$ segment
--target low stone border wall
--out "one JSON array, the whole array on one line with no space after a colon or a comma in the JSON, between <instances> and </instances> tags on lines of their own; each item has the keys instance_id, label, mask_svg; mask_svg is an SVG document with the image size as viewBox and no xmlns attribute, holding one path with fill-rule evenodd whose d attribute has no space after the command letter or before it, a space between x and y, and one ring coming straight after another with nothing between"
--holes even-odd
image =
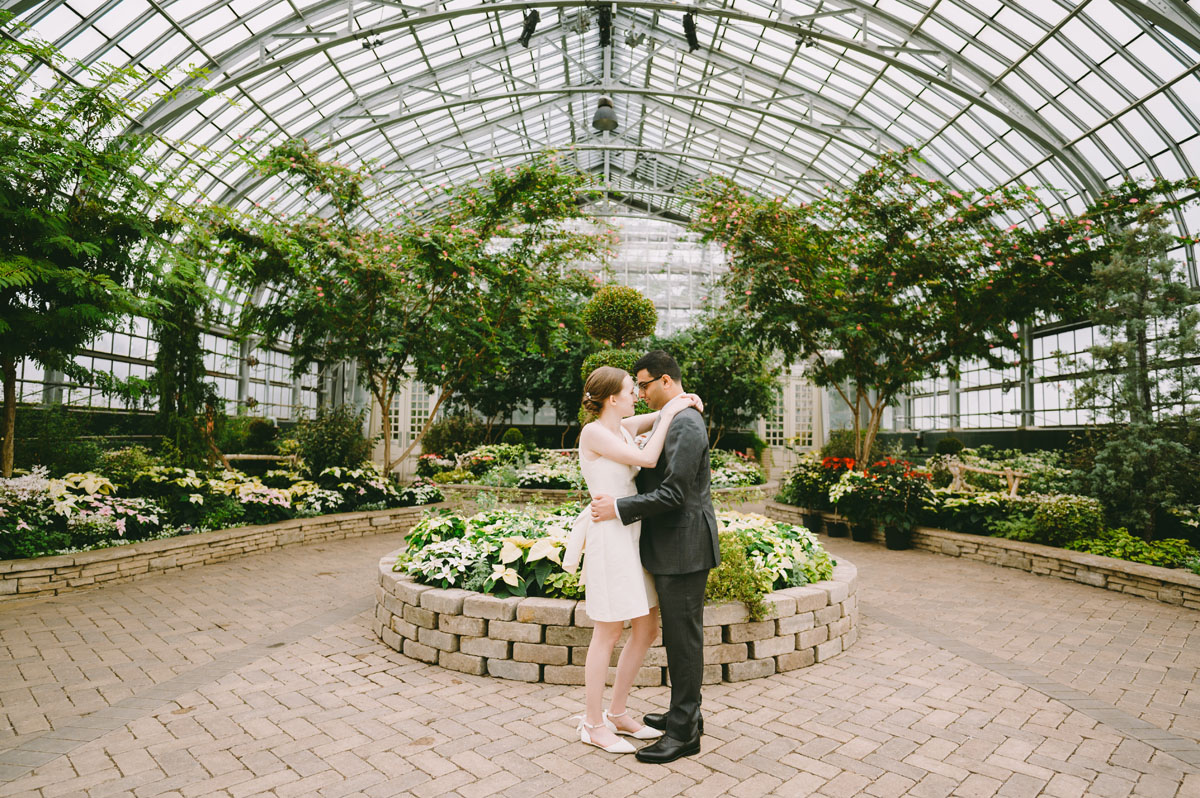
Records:
<instances>
[{"instance_id":1,"label":"low stone border wall","mask_svg":"<svg viewBox=\"0 0 1200 798\"><path fill-rule=\"evenodd\" d=\"M436 484L447 500L472 500L482 493L492 493L504 498L511 498L514 503L541 502L549 504L559 504L572 500L582 500L590 498L585 490L508 488L465 484ZM769 482L762 485L728 488L713 488L712 493L715 499L733 495L746 497L746 501L759 501L764 500L778 492L778 483Z\"/></svg>"},{"instance_id":2,"label":"low stone border wall","mask_svg":"<svg viewBox=\"0 0 1200 798\"><path fill-rule=\"evenodd\" d=\"M1097 587L1200 610L1200 577L1185 570L1163 568L1043 545L987 536L974 535L927 527L917 527L913 534L913 548L944 555L965 558L1039 574L1048 575ZM779 520L799 524L807 511L801 508L768 501L765 513ZM883 543L882 532L876 531L875 541Z\"/></svg>"},{"instance_id":3,"label":"low stone border wall","mask_svg":"<svg viewBox=\"0 0 1200 798\"><path fill-rule=\"evenodd\" d=\"M54 555L28 559L0 561L0 601L46 596L224 561L247 554L288 546L385 533L407 531L419 520L424 510L436 504L386 510L337 514L290 520L268 525L232 528L64 555Z\"/></svg>"},{"instance_id":4,"label":"low stone border wall","mask_svg":"<svg viewBox=\"0 0 1200 798\"><path fill-rule=\"evenodd\" d=\"M411 658L461 672L531 682L583 685L585 658L594 625L587 615L585 601L539 598L502 598L460 589L440 589L416 583L409 575L392 572L399 550L380 559L374 631L385 644ZM706 605L704 612L704 683L744 681L804 667L833 658L857 640L857 568L844 561L836 567L832 580L775 592L767 595L768 618L750 623L744 604ZM657 639L634 683L645 686L665 684L666 653ZM621 639L610 665L616 664Z\"/></svg>"}]
</instances>

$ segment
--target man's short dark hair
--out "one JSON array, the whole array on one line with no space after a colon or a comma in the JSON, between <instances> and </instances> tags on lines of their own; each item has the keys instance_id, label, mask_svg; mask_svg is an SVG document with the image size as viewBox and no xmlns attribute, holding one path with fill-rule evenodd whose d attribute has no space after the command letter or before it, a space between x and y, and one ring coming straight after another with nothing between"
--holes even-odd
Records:
<instances>
[{"instance_id":1,"label":"man's short dark hair","mask_svg":"<svg viewBox=\"0 0 1200 798\"><path fill-rule=\"evenodd\" d=\"M648 352L638 359L632 369L634 374L643 369L647 371L651 377L656 379L665 374L670 376L677 383L681 383L681 369L675 359L665 351L660 349Z\"/></svg>"}]
</instances>

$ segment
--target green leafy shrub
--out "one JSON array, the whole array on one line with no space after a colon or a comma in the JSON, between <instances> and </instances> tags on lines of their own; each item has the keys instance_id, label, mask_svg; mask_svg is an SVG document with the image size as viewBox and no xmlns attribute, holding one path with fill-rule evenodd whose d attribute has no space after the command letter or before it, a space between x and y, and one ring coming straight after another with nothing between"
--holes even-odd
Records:
<instances>
[{"instance_id":1,"label":"green leafy shrub","mask_svg":"<svg viewBox=\"0 0 1200 798\"><path fill-rule=\"evenodd\" d=\"M719 533L721 563L709 573L705 595L706 601L714 603L741 602L746 606L751 621L761 620L766 613L765 595L771 591L771 579L767 572L755 568L748 557L746 540L739 533L730 531Z\"/></svg>"},{"instance_id":2,"label":"green leafy shrub","mask_svg":"<svg viewBox=\"0 0 1200 798\"><path fill-rule=\"evenodd\" d=\"M321 407L313 419L306 419L297 424L292 434L298 442L298 448L308 474L317 475L330 468L356 469L369 459L373 441L363 436L364 411L356 411L349 406L344 405L333 408Z\"/></svg>"},{"instance_id":3,"label":"green leafy shrub","mask_svg":"<svg viewBox=\"0 0 1200 798\"><path fill-rule=\"evenodd\" d=\"M933 490L919 517L921 524L966 534L991 535L998 531L998 524L1013 517L1026 503L1024 498L1015 502L1004 492L957 491L943 488ZM1030 519L1034 510L1031 506L1026 513Z\"/></svg>"},{"instance_id":4,"label":"green leafy shrub","mask_svg":"<svg viewBox=\"0 0 1200 798\"><path fill-rule=\"evenodd\" d=\"M232 528L242 525L246 515L246 511L235 496L216 494L207 498L199 513L195 524L198 528L212 530Z\"/></svg>"},{"instance_id":5,"label":"green leafy shrub","mask_svg":"<svg viewBox=\"0 0 1200 798\"><path fill-rule=\"evenodd\" d=\"M1099 501L1090 497L1071 495L1056 495L1045 499L1039 503L1033 515L1033 528L1034 542L1060 547L1077 540L1094 537L1105 528L1103 510Z\"/></svg>"},{"instance_id":6,"label":"green leafy shrub","mask_svg":"<svg viewBox=\"0 0 1200 798\"><path fill-rule=\"evenodd\" d=\"M524 446L526 442L524 436L520 429L511 426L501 437L501 444L511 445Z\"/></svg>"},{"instance_id":7,"label":"green leafy shrub","mask_svg":"<svg viewBox=\"0 0 1200 798\"><path fill-rule=\"evenodd\" d=\"M464 413L444 416L433 423L421 439L422 451L437 454L444 458L452 459L457 455L467 451L483 443L486 436L485 428L473 417Z\"/></svg>"},{"instance_id":8,"label":"green leafy shrub","mask_svg":"<svg viewBox=\"0 0 1200 798\"><path fill-rule=\"evenodd\" d=\"M497 465L489 469L475 479L475 484L491 487L513 488L518 486L520 468L512 465Z\"/></svg>"},{"instance_id":9,"label":"green leafy shrub","mask_svg":"<svg viewBox=\"0 0 1200 798\"><path fill-rule=\"evenodd\" d=\"M1104 531L1096 536L1070 542L1064 547L1072 550L1167 568L1188 568L1196 572L1195 565L1200 564L1200 551L1186 541L1178 539L1167 539L1148 542L1131 534L1124 527Z\"/></svg>"},{"instance_id":10,"label":"green leafy shrub","mask_svg":"<svg viewBox=\"0 0 1200 798\"><path fill-rule=\"evenodd\" d=\"M964 449L964 445L961 440L952 436L948 436L938 441L935 448L935 454L944 455L957 455Z\"/></svg>"},{"instance_id":11,"label":"green leafy shrub","mask_svg":"<svg viewBox=\"0 0 1200 798\"><path fill-rule=\"evenodd\" d=\"M225 419L216 442L219 449L226 453L240 453L273 454L276 450L275 442L280 438L280 429L268 418L241 416L232 416Z\"/></svg>"},{"instance_id":12,"label":"green leafy shrub","mask_svg":"<svg viewBox=\"0 0 1200 798\"><path fill-rule=\"evenodd\" d=\"M64 405L56 404L46 407L35 413L26 411L28 417L18 436L14 460L16 467L27 469L40 465L47 468L51 476L62 476L69 473L93 472L100 462L101 448L94 440L84 439L87 430L78 414L67 409Z\"/></svg>"},{"instance_id":13,"label":"green leafy shrub","mask_svg":"<svg viewBox=\"0 0 1200 798\"><path fill-rule=\"evenodd\" d=\"M584 361L581 370L581 376L584 381L595 369L605 366L616 368L632 373L631 369L638 358L638 352L631 349L604 349L588 355Z\"/></svg>"},{"instance_id":14,"label":"green leafy shrub","mask_svg":"<svg viewBox=\"0 0 1200 798\"><path fill-rule=\"evenodd\" d=\"M653 333L657 320L657 312L652 301L632 287L610 285L599 289L585 307L583 313L583 321L590 335L619 349L630 343Z\"/></svg>"},{"instance_id":15,"label":"green leafy shrub","mask_svg":"<svg viewBox=\"0 0 1200 798\"><path fill-rule=\"evenodd\" d=\"M149 469L158 464L158 459L151 451L140 445L133 445L127 447L106 451L101 455L98 470L114 483L119 486L130 486L138 473Z\"/></svg>"}]
</instances>

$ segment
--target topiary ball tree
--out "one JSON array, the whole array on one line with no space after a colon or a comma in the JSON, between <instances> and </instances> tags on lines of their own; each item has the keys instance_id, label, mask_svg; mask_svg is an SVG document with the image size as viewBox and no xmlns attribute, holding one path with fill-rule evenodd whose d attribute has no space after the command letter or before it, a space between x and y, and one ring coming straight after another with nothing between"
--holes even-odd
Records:
<instances>
[{"instance_id":1,"label":"topiary ball tree","mask_svg":"<svg viewBox=\"0 0 1200 798\"><path fill-rule=\"evenodd\" d=\"M581 376L584 381L596 369L603 366L611 366L632 373L632 368L639 355L636 351L625 349L605 349L591 354L584 360L581 371Z\"/></svg>"},{"instance_id":2,"label":"topiary ball tree","mask_svg":"<svg viewBox=\"0 0 1200 798\"><path fill-rule=\"evenodd\" d=\"M657 315L653 302L633 288L622 286L605 286L599 290L586 306L583 312L583 320L590 335L615 349L623 349L627 344L654 333Z\"/></svg>"}]
</instances>

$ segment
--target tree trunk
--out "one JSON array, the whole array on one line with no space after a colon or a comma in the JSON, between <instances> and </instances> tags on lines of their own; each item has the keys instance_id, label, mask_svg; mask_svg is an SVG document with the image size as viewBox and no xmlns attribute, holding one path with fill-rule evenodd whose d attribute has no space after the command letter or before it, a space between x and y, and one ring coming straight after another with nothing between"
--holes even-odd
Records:
<instances>
[{"instance_id":1,"label":"tree trunk","mask_svg":"<svg viewBox=\"0 0 1200 798\"><path fill-rule=\"evenodd\" d=\"M392 431L390 427L390 404L395 391L389 392L384 386L376 390L371 390L380 409L381 417L381 425L384 448L384 460L385 466L384 471L385 475L391 472L391 461L390 457L391 451Z\"/></svg>"},{"instance_id":2,"label":"tree trunk","mask_svg":"<svg viewBox=\"0 0 1200 798\"><path fill-rule=\"evenodd\" d=\"M864 468L870 465L866 460L876 437L882 420L882 415L887 405L886 398L881 397L876 404L872 405L868 402L868 406L870 410L870 416L867 430L863 440L863 463L856 463Z\"/></svg>"},{"instance_id":3,"label":"tree trunk","mask_svg":"<svg viewBox=\"0 0 1200 798\"><path fill-rule=\"evenodd\" d=\"M16 387L16 361L14 357L7 357L0 360L0 368L3 372L4 412L3 427L4 438L2 451L0 451L0 476L7 478L11 477L13 469L15 445Z\"/></svg>"},{"instance_id":4,"label":"tree trunk","mask_svg":"<svg viewBox=\"0 0 1200 798\"><path fill-rule=\"evenodd\" d=\"M855 467L862 468L870 449L864 446L865 440L860 436L861 428L861 409L864 393L862 386L855 384L855 400L853 408L853 426L855 461Z\"/></svg>"},{"instance_id":5,"label":"tree trunk","mask_svg":"<svg viewBox=\"0 0 1200 798\"><path fill-rule=\"evenodd\" d=\"M438 410L441 406L453 393L453 389L444 389L428 416L424 425L418 434L404 451L399 456L394 462L388 462L386 471L390 472L394 466L403 461L414 449L431 426Z\"/></svg>"}]
</instances>

